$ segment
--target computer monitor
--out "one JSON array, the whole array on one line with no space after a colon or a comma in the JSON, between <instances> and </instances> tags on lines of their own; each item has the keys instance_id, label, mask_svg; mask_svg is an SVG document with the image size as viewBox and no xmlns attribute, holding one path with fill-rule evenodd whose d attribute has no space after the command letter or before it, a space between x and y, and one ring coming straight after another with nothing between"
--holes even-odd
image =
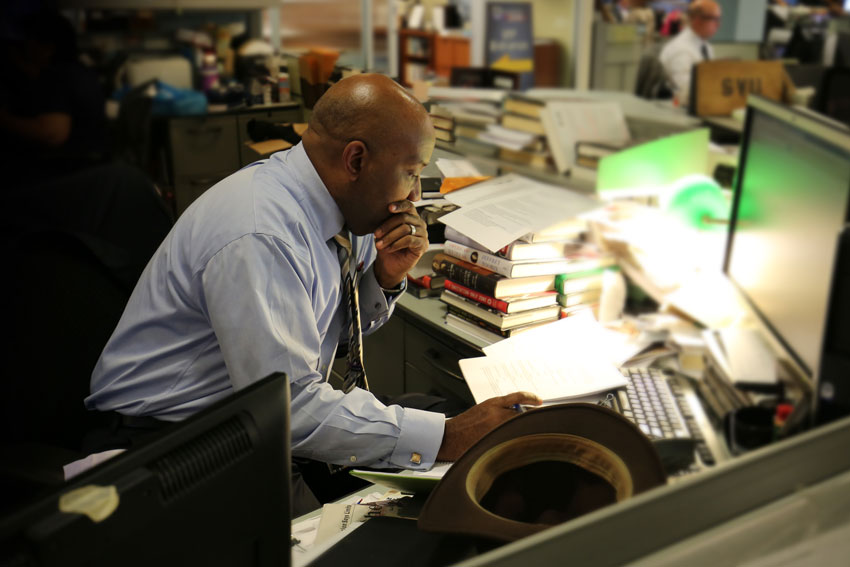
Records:
<instances>
[{"instance_id":1,"label":"computer monitor","mask_svg":"<svg viewBox=\"0 0 850 567\"><path fill-rule=\"evenodd\" d=\"M725 272L797 368L817 389L825 378L822 365L825 358L834 355L824 350L828 319L838 317L840 288L834 285L840 238L847 226L850 201L850 134L839 125L815 113L789 108L759 97L750 97L726 251ZM850 360L850 345L844 345L845 352ZM850 384L850 375L838 379Z\"/></svg>"},{"instance_id":2,"label":"computer monitor","mask_svg":"<svg viewBox=\"0 0 850 567\"><path fill-rule=\"evenodd\" d=\"M290 483L289 385L284 374L276 374L245 388L187 420L170 426L148 443L138 445L67 482L61 488L0 522L0 565L55 566L223 566L283 566L290 564ZM81 513L60 512L59 506L63 496L88 485L102 487L89 501L117 507L98 523ZM115 488L117 501L107 495L111 486Z\"/></svg>"}]
</instances>

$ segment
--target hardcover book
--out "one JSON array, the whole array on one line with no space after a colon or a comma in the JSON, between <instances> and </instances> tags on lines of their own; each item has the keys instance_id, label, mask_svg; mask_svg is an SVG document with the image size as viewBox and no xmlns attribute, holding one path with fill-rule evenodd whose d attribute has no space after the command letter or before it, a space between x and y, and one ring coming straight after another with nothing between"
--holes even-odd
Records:
<instances>
[{"instance_id":1,"label":"hardcover book","mask_svg":"<svg viewBox=\"0 0 850 567\"><path fill-rule=\"evenodd\" d=\"M447 279L444 283L445 289L490 308L506 313L514 313L557 304L557 293L553 291L548 291L512 296L501 299L495 298Z\"/></svg>"},{"instance_id":2,"label":"hardcover book","mask_svg":"<svg viewBox=\"0 0 850 567\"><path fill-rule=\"evenodd\" d=\"M482 305L476 302L449 291L444 290L440 297L442 301L455 308L450 311L454 313L459 310L476 317L501 329L506 329L541 321L554 321L559 317L560 307L556 305L508 314Z\"/></svg>"},{"instance_id":3,"label":"hardcover book","mask_svg":"<svg viewBox=\"0 0 850 567\"><path fill-rule=\"evenodd\" d=\"M540 260L525 260L521 261L511 260L458 243L448 240L445 244L445 253L456 257L470 263L480 265L499 274L513 278L546 275L554 275L570 271L571 260L563 258Z\"/></svg>"},{"instance_id":4,"label":"hardcover book","mask_svg":"<svg viewBox=\"0 0 850 567\"><path fill-rule=\"evenodd\" d=\"M509 278L477 265L469 263L444 253L439 253L433 257L432 266L437 274L445 275L448 279L496 298L503 298L509 296L550 290L554 290L554 276L550 275L524 278Z\"/></svg>"}]
</instances>

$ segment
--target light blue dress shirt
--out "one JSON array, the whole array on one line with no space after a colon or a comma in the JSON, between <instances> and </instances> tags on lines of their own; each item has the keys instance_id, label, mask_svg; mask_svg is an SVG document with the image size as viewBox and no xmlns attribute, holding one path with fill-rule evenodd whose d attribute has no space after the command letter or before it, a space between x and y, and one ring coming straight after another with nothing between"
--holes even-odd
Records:
<instances>
[{"instance_id":1,"label":"light blue dress shirt","mask_svg":"<svg viewBox=\"0 0 850 567\"><path fill-rule=\"evenodd\" d=\"M331 238L342 229L344 218L314 168L302 144L237 172L211 188L185 211L148 264L92 374L91 394L85 401L87 408L177 421L276 371L287 372L291 389L292 455L339 464L422 469L432 466L441 443L445 420L441 414L380 404L371 394L358 388L345 395L326 382L339 339L347 340L346 309L341 306L341 277L336 245ZM358 260L366 267L359 287L361 318L364 334L374 330L388 319L392 309L371 271L376 254L372 235L357 237Z\"/></svg>"}]
</instances>

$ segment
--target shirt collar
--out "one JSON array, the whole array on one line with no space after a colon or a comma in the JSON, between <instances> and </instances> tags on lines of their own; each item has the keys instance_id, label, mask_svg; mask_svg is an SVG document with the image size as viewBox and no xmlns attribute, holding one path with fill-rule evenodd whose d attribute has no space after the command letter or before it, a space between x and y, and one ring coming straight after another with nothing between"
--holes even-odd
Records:
<instances>
[{"instance_id":1,"label":"shirt collar","mask_svg":"<svg viewBox=\"0 0 850 567\"><path fill-rule=\"evenodd\" d=\"M298 144L286 152L288 161L290 161L304 190L299 197L299 201L304 202L306 210L313 210L316 214L308 216L308 220L315 228L324 240L328 240L340 232L344 224L344 218L341 211L324 184L300 141Z\"/></svg>"},{"instance_id":2,"label":"shirt collar","mask_svg":"<svg viewBox=\"0 0 850 567\"><path fill-rule=\"evenodd\" d=\"M688 25L683 32L685 34L688 41L699 49L701 49L701 46L707 42L693 31L693 29Z\"/></svg>"}]
</instances>

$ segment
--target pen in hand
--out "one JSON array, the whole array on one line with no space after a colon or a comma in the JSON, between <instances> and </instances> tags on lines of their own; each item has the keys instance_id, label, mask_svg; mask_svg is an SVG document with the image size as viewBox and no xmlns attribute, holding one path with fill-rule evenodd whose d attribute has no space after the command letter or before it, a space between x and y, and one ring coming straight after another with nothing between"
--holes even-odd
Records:
<instances>
[{"instance_id":1,"label":"pen in hand","mask_svg":"<svg viewBox=\"0 0 850 567\"><path fill-rule=\"evenodd\" d=\"M518 413L523 413L526 411L526 407L521 404L517 403L512 405L512 409L513 409Z\"/></svg>"}]
</instances>

